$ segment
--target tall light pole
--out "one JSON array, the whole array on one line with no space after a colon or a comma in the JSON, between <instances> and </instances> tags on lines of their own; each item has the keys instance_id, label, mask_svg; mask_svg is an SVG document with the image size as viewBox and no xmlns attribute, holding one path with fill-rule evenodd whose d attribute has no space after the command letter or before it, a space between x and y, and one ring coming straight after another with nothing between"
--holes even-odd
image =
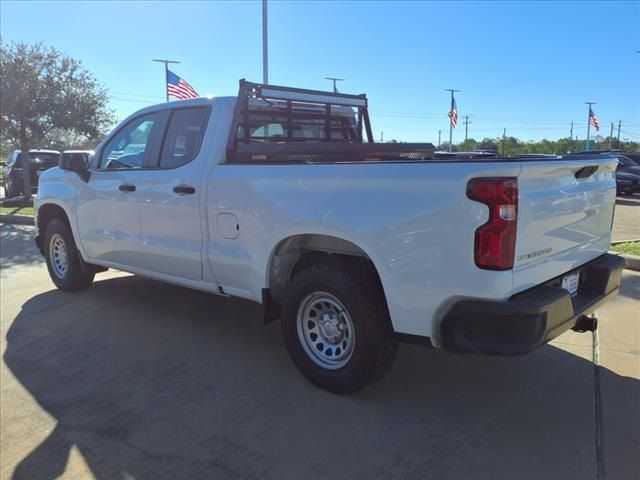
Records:
<instances>
[{"instance_id":1,"label":"tall light pole","mask_svg":"<svg viewBox=\"0 0 640 480\"><path fill-rule=\"evenodd\" d=\"M591 106L597 102L585 102L585 104L587 104L589 108L588 115L587 130L587 134L586 145L585 150L588 151L590 150L590 126L591 110L592 112Z\"/></svg>"},{"instance_id":2,"label":"tall light pole","mask_svg":"<svg viewBox=\"0 0 640 480\"><path fill-rule=\"evenodd\" d=\"M620 138L621 120L619 120L618 124L617 141L616 146L619 150L620 148Z\"/></svg>"},{"instance_id":3,"label":"tall light pole","mask_svg":"<svg viewBox=\"0 0 640 480\"><path fill-rule=\"evenodd\" d=\"M572 120L570 130L570 144L569 142L570 148L569 153L573 152L573 131L574 123Z\"/></svg>"},{"instance_id":4,"label":"tall light pole","mask_svg":"<svg viewBox=\"0 0 640 480\"><path fill-rule=\"evenodd\" d=\"M447 91L451 92L451 104L449 113L451 114L453 110L454 104L454 92L458 92L462 90L450 89L445 89L445 91ZM450 120L450 125L449 152L452 152L452 137L453 123L451 117ZM457 114L457 106L456 108L456 116Z\"/></svg>"},{"instance_id":5,"label":"tall light pole","mask_svg":"<svg viewBox=\"0 0 640 480\"><path fill-rule=\"evenodd\" d=\"M502 146L502 156L505 157L506 155L505 149L506 145L506 128L503 129Z\"/></svg>"},{"instance_id":6,"label":"tall light pole","mask_svg":"<svg viewBox=\"0 0 640 480\"><path fill-rule=\"evenodd\" d=\"M332 81L333 81L333 91L334 93L338 93L337 87L336 86L336 82L339 81L343 81L346 79L330 77L325 77L325 79Z\"/></svg>"},{"instance_id":7,"label":"tall light pole","mask_svg":"<svg viewBox=\"0 0 640 480\"><path fill-rule=\"evenodd\" d=\"M165 83L164 87L166 96L166 100L168 103L169 99L169 95L167 86L168 82L168 64L177 64L181 63L178 61L163 59L154 59L151 61L162 63L165 65Z\"/></svg>"},{"instance_id":8,"label":"tall light pole","mask_svg":"<svg viewBox=\"0 0 640 480\"><path fill-rule=\"evenodd\" d=\"M612 146L612 140L614 127L614 123L612 121L611 123L611 129L609 137L609 150L611 150Z\"/></svg>"},{"instance_id":9,"label":"tall light pole","mask_svg":"<svg viewBox=\"0 0 640 480\"><path fill-rule=\"evenodd\" d=\"M268 9L267 0L262 0L262 23L263 55L263 84L269 84L268 75Z\"/></svg>"}]
</instances>

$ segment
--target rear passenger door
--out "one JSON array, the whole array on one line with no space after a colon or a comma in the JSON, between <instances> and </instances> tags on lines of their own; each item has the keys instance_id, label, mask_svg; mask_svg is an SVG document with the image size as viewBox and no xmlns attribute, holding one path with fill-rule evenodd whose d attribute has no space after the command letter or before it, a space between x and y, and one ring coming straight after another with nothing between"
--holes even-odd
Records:
<instances>
[{"instance_id":1,"label":"rear passenger door","mask_svg":"<svg viewBox=\"0 0 640 480\"><path fill-rule=\"evenodd\" d=\"M171 113L163 140L154 146L156 150L141 170L137 185L141 230L141 247L152 271L192 280L202 280L202 249L203 237L200 210L204 170L207 162L206 154L201 148L204 133L210 114L211 106L201 106L175 109Z\"/></svg>"}]
</instances>

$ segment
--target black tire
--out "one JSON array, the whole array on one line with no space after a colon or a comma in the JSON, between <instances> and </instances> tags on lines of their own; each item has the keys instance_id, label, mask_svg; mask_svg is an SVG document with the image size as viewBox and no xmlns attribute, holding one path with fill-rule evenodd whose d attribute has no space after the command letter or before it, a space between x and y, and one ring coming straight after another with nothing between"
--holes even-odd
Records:
<instances>
[{"instance_id":1,"label":"black tire","mask_svg":"<svg viewBox=\"0 0 640 480\"><path fill-rule=\"evenodd\" d=\"M12 198L16 196L17 196L17 192L10 186L12 184L7 180L5 180L4 191L5 189L5 198Z\"/></svg>"},{"instance_id":2,"label":"black tire","mask_svg":"<svg viewBox=\"0 0 640 480\"><path fill-rule=\"evenodd\" d=\"M80 256L71 232L65 221L55 217L48 225L46 229L44 247L44 253L49 273L52 280L57 287L64 291L76 291L86 288L92 284L95 275L90 266L83 262ZM52 253L52 241L63 242L66 253L66 267L63 271L54 265L56 253Z\"/></svg>"},{"instance_id":3,"label":"black tire","mask_svg":"<svg viewBox=\"0 0 640 480\"><path fill-rule=\"evenodd\" d=\"M347 262L343 267L320 263L309 265L294 275L283 303L281 325L285 343L293 361L303 375L315 385L332 392L344 394L358 390L382 377L392 366L397 352L398 342L393 332L383 292L376 278L370 268L362 268L354 262ZM355 332L351 356L345 365L335 369L325 368L312 359L312 354L307 352L303 346L304 336L298 332L298 311L313 292L325 292L336 298L344 307L350 317Z\"/></svg>"}]
</instances>

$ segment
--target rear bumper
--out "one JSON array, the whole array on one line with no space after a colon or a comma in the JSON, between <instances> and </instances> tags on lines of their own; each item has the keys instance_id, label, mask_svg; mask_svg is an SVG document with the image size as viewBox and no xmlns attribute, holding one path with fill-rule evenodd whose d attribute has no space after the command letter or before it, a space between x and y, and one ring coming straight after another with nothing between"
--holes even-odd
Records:
<instances>
[{"instance_id":1,"label":"rear bumper","mask_svg":"<svg viewBox=\"0 0 640 480\"><path fill-rule=\"evenodd\" d=\"M560 287L561 279L569 272L544 284L513 296L507 301L464 300L455 303L443 319L441 326L441 335L443 347L454 352L502 355L514 355L525 354L532 351L573 327L581 316L591 313L603 303L618 293L625 260L615 255L606 254L573 271L580 271L580 282L576 296L571 297L567 290Z\"/></svg>"}]
</instances>

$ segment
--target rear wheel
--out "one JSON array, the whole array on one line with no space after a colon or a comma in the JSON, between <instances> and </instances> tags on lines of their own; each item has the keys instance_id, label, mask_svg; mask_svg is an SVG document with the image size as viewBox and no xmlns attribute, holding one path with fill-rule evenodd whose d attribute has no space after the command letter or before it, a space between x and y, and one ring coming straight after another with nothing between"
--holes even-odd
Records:
<instances>
[{"instance_id":1,"label":"rear wheel","mask_svg":"<svg viewBox=\"0 0 640 480\"><path fill-rule=\"evenodd\" d=\"M17 196L17 193L13 187L11 182L7 179L5 182L5 189L4 187L5 193L5 198L11 198Z\"/></svg>"},{"instance_id":2,"label":"rear wheel","mask_svg":"<svg viewBox=\"0 0 640 480\"><path fill-rule=\"evenodd\" d=\"M397 341L393 333L382 290L372 274L360 274L359 270L323 264L313 264L298 272L291 281L288 294L283 304L282 329L286 345L294 362L303 375L317 386L336 393L348 393L359 389L382 377L389 369L394 361L397 349Z\"/></svg>"},{"instance_id":3,"label":"rear wheel","mask_svg":"<svg viewBox=\"0 0 640 480\"><path fill-rule=\"evenodd\" d=\"M51 278L54 283L59 289L67 291L74 291L86 288L92 283L95 275L90 266L84 263L79 254L69 227L60 218L56 218L51 221L47 227L45 237L45 246L44 251L48 270Z\"/></svg>"}]
</instances>

